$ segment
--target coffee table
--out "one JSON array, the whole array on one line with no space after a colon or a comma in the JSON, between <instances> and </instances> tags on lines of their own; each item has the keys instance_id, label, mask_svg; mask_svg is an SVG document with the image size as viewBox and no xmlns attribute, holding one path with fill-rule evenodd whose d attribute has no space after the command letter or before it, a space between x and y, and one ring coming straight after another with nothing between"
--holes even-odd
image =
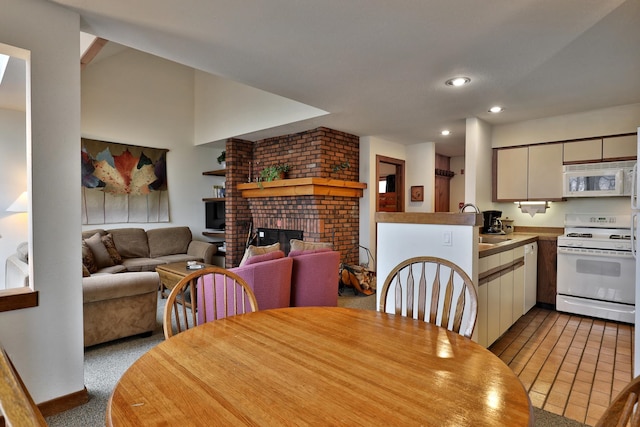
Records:
<instances>
[{"instance_id":1,"label":"coffee table","mask_svg":"<svg viewBox=\"0 0 640 427\"><path fill-rule=\"evenodd\" d=\"M160 265L156 267L156 272L159 274L161 282L161 297L166 298L174 287L175 287L180 280L196 270L187 269L187 261L178 262ZM206 267L213 267L213 265L202 263L198 263ZM190 307L192 305L187 302L186 306Z\"/></svg>"}]
</instances>

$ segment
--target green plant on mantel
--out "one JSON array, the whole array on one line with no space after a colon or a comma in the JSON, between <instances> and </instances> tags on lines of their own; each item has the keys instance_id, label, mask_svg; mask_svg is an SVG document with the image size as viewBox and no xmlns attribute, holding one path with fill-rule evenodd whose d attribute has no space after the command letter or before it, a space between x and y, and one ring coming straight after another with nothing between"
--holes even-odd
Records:
<instances>
[{"instance_id":1,"label":"green plant on mantel","mask_svg":"<svg viewBox=\"0 0 640 427\"><path fill-rule=\"evenodd\" d=\"M274 165L266 167L260 172L260 181L264 181L268 182L284 178L284 175L290 171L291 167L287 164L281 164L277 165Z\"/></svg>"},{"instance_id":2,"label":"green plant on mantel","mask_svg":"<svg viewBox=\"0 0 640 427\"><path fill-rule=\"evenodd\" d=\"M348 161L344 161L346 162L339 163L333 166L332 170L334 171L332 172L338 172L342 170L346 170L346 169L350 168L350 164Z\"/></svg>"},{"instance_id":3,"label":"green plant on mantel","mask_svg":"<svg viewBox=\"0 0 640 427\"><path fill-rule=\"evenodd\" d=\"M217 157L217 161L220 165L221 164L226 161L226 151L222 151L222 153Z\"/></svg>"}]
</instances>

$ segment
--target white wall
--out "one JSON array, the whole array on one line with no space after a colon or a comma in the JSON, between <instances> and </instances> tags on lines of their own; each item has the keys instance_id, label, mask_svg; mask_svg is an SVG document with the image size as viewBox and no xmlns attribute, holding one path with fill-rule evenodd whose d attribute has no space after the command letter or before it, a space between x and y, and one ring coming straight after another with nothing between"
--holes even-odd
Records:
<instances>
[{"instance_id":1,"label":"white wall","mask_svg":"<svg viewBox=\"0 0 640 427\"><path fill-rule=\"evenodd\" d=\"M6 210L27 188L26 119L24 111L6 110L0 108L0 237L0 289L5 289L5 265L4 260L14 252L20 242L28 241L28 234L27 213L21 213L7 212Z\"/></svg>"},{"instance_id":2,"label":"white wall","mask_svg":"<svg viewBox=\"0 0 640 427\"><path fill-rule=\"evenodd\" d=\"M31 171L28 180L31 201L29 235L31 246L32 283L39 294L38 307L0 313L0 341L7 350L36 402L42 402L83 390L83 351L80 241L78 237L80 230L80 192L72 190L78 188L80 173L78 158L80 121L79 15L43 0L4 0L0 17L0 42L31 51L31 149L27 164Z\"/></svg>"},{"instance_id":3,"label":"white wall","mask_svg":"<svg viewBox=\"0 0 640 427\"><path fill-rule=\"evenodd\" d=\"M412 145L406 147L405 179L405 212L433 212L435 204L435 143L421 143ZM410 187L415 185L420 185L424 186L424 200L421 202L412 202L410 195Z\"/></svg>"},{"instance_id":4,"label":"white wall","mask_svg":"<svg viewBox=\"0 0 640 427\"><path fill-rule=\"evenodd\" d=\"M451 157L450 162L450 168L455 174L450 181L450 212L459 212L459 203L466 201L465 200L465 193L464 189L465 185L465 156L457 156L455 157Z\"/></svg>"},{"instance_id":5,"label":"white wall","mask_svg":"<svg viewBox=\"0 0 640 427\"><path fill-rule=\"evenodd\" d=\"M226 139L253 132L329 114L325 111L292 100L223 78L196 70L195 75L195 144L202 144Z\"/></svg>"},{"instance_id":6,"label":"white wall","mask_svg":"<svg viewBox=\"0 0 640 427\"><path fill-rule=\"evenodd\" d=\"M627 105L570 114L497 126L493 126L492 146L496 148L500 147L522 145L608 135L636 132L640 121L640 104Z\"/></svg>"},{"instance_id":7,"label":"white wall","mask_svg":"<svg viewBox=\"0 0 640 427\"><path fill-rule=\"evenodd\" d=\"M222 149L194 145L194 72L191 68L135 50L128 50L91 64L82 72L82 137L170 150L167 155L167 166L170 212L170 223L132 223L83 226L83 229L105 228L140 227L147 229L177 225L190 226L195 239L208 240L201 234L205 230L203 197L212 197L212 185L222 183L222 178L203 176L201 172L221 168L216 159Z\"/></svg>"},{"instance_id":8,"label":"white wall","mask_svg":"<svg viewBox=\"0 0 640 427\"><path fill-rule=\"evenodd\" d=\"M376 206L376 196L378 180L376 176L376 156L381 155L402 160L406 160L406 146L375 137L360 137L360 144L359 175L359 181L367 184L367 189L364 190L363 196L360 200L360 214L359 221L360 245L369 248L374 258L376 258L376 224L375 220ZM360 262L367 262L367 253L360 249ZM429 197L430 193L425 185L425 198Z\"/></svg>"}]
</instances>

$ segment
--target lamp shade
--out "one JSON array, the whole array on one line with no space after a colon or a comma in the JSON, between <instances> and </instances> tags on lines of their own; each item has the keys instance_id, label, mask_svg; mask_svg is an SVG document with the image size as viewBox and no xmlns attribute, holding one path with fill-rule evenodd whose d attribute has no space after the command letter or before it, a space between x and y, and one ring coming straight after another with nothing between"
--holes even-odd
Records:
<instances>
[{"instance_id":1,"label":"lamp shade","mask_svg":"<svg viewBox=\"0 0 640 427\"><path fill-rule=\"evenodd\" d=\"M6 211L11 212L27 212L28 210L28 195L26 191L25 190L6 210Z\"/></svg>"}]
</instances>

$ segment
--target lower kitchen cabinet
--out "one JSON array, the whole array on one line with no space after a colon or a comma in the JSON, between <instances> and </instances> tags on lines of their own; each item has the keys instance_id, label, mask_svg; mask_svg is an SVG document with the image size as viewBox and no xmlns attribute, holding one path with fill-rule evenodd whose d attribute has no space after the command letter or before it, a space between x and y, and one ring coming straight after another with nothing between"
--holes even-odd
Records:
<instances>
[{"instance_id":1,"label":"lower kitchen cabinet","mask_svg":"<svg viewBox=\"0 0 640 427\"><path fill-rule=\"evenodd\" d=\"M524 262L524 246L479 259L479 270L477 336L478 343L486 347L490 346L494 342L510 328L523 314L525 285Z\"/></svg>"}]
</instances>

